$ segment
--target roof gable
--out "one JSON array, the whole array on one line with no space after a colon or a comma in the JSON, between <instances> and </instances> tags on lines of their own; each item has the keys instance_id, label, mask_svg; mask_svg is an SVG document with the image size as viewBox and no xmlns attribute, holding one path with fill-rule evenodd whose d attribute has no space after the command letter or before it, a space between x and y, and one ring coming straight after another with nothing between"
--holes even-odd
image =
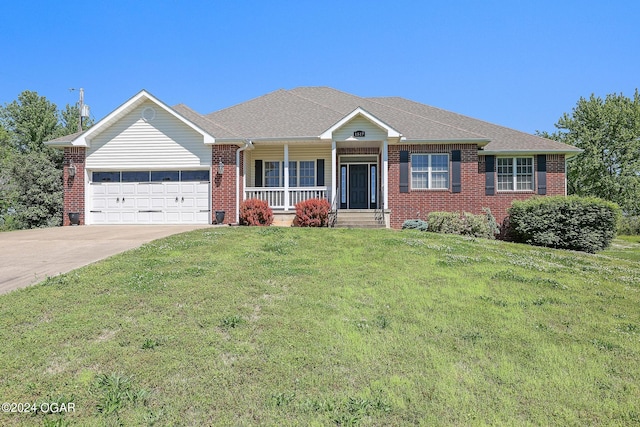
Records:
<instances>
[{"instance_id":1,"label":"roof gable","mask_svg":"<svg viewBox=\"0 0 640 427\"><path fill-rule=\"evenodd\" d=\"M86 131L79 134L74 139L66 138L60 138L48 142L49 145L53 145L89 147L92 139L108 129L139 106L148 101L152 103L157 107L165 111L179 121L190 127L195 131L203 136L203 140L205 144L213 144L215 140L214 136L207 131L168 106L145 90L141 91L128 100Z\"/></svg>"},{"instance_id":2,"label":"roof gable","mask_svg":"<svg viewBox=\"0 0 640 427\"><path fill-rule=\"evenodd\" d=\"M320 135L320 139L331 140L333 137L334 133L357 118L361 117L378 127L386 133L387 138L401 138L401 133L360 107L358 107L322 133Z\"/></svg>"}]
</instances>

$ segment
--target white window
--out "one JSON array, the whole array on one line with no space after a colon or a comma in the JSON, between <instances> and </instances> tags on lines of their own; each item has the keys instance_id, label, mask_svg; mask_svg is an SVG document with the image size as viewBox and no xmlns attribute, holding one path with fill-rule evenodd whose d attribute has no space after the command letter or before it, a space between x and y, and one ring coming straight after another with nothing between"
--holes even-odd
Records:
<instances>
[{"instance_id":1,"label":"white window","mask_svg":"<svg viewBox=\"0 0 640 427\"><path fill-rule=\"evenodd\" d=\"M411 161L411 171L412 189L449 189L449 156L446 154L412 154Z\"/></svg>"},{"instance_id":2,"label":"white window","mask_svg":"<svg viewBox=\"0 0 640 427\"><path fill-rule=\"evenodd\" d=\"M289 161L288 173L289 183L289 187L311 187L315 186L316 175L315 174L315 161ZM264 182L265 187L284 187L284 162L276 161L264 161Z\"/></svg>"},{"instance_id":3,"label":"white window","mask_svg":"<svg viewBox=\"0 0 640 427\"><path fill-rule=\"evenodd\" d=\"M520 158L497 158L498 191L529 191L533 190L533 157L524 157Z\"/></svg>"},{"instance_id":4,"label":"white window","mask_svg":"<svg viewBox=\"0 0 640 427\"><path fill-rule=\"evenodd\" d=\"M281 162L277 161L264 161L264 187L280 187L280 176L281 178L280 170L280 166Z\"/></svg>"},{"instance_id":5,"label":"white window","mask_svg":"<svg viewBox=\"0 0 640 427\"><path fill-rule=\"evenodd\" d=\"M299 179L300 187L311 187L315 186L315 180L316 176L315 171L315 161L299 161Z\"/></svg>"}]
</instances>

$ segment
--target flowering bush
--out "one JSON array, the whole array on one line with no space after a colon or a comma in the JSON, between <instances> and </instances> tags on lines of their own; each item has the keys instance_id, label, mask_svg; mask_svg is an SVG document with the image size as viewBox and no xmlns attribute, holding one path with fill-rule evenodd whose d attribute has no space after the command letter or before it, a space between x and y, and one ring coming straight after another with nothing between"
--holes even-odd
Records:
<instances>
[{"instance_id":1,"label":"flowering bush","mask_svg":"<svg viewBox=\"0 0 640 427\"><path fill-rule=\"evenodd\" d=\"M247 199L240 204L240 225L261 226L268 226L272 224L273 220L273 213L267 202L257 199Z\"/></svg>"},{"instance_id":2,"label":"flowering bush","mask_svg":"<svg viewBox=\"0 0 640 427\"><path fill-rule=\"evenodd\" d=\"M296 217L294 221L294 225L302 227L323 227L328 225L328 221L330 209L330 203L325 199L311 199L300 202L295 205L296 211Z\"/></svg>"}]
</instances>

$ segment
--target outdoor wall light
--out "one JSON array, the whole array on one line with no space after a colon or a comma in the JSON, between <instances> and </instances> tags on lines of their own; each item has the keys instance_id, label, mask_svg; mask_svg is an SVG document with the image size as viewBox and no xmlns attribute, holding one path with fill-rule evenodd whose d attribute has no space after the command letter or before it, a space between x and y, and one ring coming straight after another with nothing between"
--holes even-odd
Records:
<instances>
[{"instance_id":1,"label":"outdoor wall light","mask_svg":"<svg viewBox=\"0 0 640 427\"><path fill-rule=\"evenodd\" d=\"M223 174L224 170L224 165L222 160L221 159L218 165L218 174L221 175Z\"/></svg>"},{"instance_id":2,"label":"outdoor wall light","mask_svg":"<svg viewBox=\"0 0 640 427\"><path fill-rule=\"evenodd\" d=\"M75 177L76 173L76 168L74 164L72 162L71 164L68 168L68 176L71 177Z\"/></svg>"}]
</instances>

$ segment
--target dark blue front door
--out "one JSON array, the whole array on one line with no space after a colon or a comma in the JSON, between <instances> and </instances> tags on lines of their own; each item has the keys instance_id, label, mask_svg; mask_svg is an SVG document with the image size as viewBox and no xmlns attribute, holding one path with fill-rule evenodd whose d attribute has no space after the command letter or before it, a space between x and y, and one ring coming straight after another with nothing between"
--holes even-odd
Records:
<instances>
[{"instance_id":1,"label":"dark blue front door","mask_svg":"<svg viewBox=\"0 0 640 427\"><path fill-rule=\"evenodd\" d=\"M369 166L366 164L351 164L349 167L349 209L368 209L368 172Z\"/></svg>"}]
</instances>

